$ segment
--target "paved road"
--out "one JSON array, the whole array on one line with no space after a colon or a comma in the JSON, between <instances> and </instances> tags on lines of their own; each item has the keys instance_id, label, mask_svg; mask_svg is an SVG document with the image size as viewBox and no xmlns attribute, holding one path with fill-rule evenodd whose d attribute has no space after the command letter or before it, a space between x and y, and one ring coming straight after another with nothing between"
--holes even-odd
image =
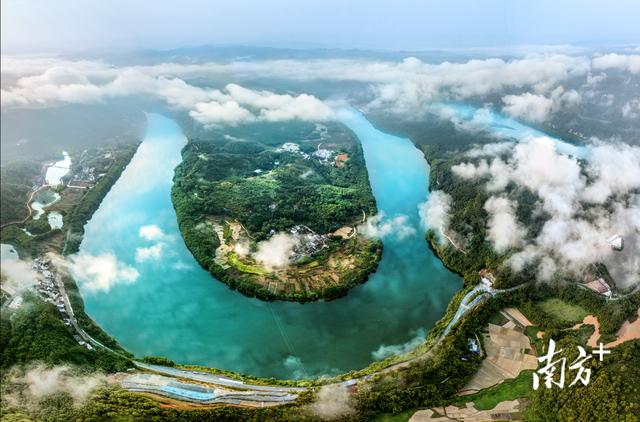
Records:
<instances>
[{"instance_id":1,"label":"paved road","mask_svg":"<svg viewBox=\"0 0 640 422\"><path fill-rule=\"evenodd\" d=\"M244 382L213 374L197 371L191 371L157 365L151 365L137 361L133 361L137 368L148 370L167 375L211 384L224 386L233 388L260 391L280 392L297 391L304 391L308 389L304 387L269 386L263 385L248 384Z\"/></svg>"},{"instance_id":2,"label":"paved road","mask_svg":"<svg viewBox=\"0 0 640 422\"><path fill-rule=\"evenodd\" d=\"M451 320L443 332L441 338L446 336L454 325L469 311L475 308L476 305L481 301L485 299L487 294L492 294L496 291L491 288L486 286L482 283L480 283L466 294L461 301L459 307ZM478 295L469 303L470 298L478 293Z\"/></svg>"},{"instance_id":3,"label":"paved road","mask_svg":"<svg viewBox=\"0 0 640 422\"><path fill-rule=\"evenodd\" d=\"M160 395L172 398L177 400L203 404L213 404L217 403L241 405L257 405L264 406L265 404L276 405L294 402L298 398L297 394L288 393L260 392L220 392L218 389L214 398L210 399L200 399L181 396L152 385L140 385L142 384L128 385L126 381L121 385L129 391L140 392L146 392Z\"/></svg>"},{"instance_id":4,"label":"paved road","mask_svg":"<svg viewBox=\"0 0 640 422\"><path fill-rule=\"evenodd\" d=\"M66 311L69 316L71 324L80 337L95 347L98 347L123 357L128 358L120 353L106 346L88 334L77 322L76 318L63 282L57 270L56 271L55 280L63 300Z\"/></svg>"}]
</instances>

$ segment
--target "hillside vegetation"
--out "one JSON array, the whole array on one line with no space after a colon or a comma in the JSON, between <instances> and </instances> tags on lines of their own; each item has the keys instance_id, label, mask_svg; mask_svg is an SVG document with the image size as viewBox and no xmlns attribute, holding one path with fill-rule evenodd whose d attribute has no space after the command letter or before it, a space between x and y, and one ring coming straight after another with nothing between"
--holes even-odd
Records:
<instances>
[{"instance_id":1,"label":"hillside vegetation","mask_svg":"<svg viewBox=\"0 0 640 422\"><path fill-rule=\"evenodd\" d=\"M181 232L188 247L200 264L220 280L244 294L264 299L280 299L302 301L333 298L345 294L348 289L364 281L376 267L381 254L381 242L356 235L354 229L364 216L375 214L376 206L369 184L362 150L358 140L340 124L316 125L301 122L285 125L261 123L228 130L224 133L213 130L206 139L191 139L183 151L183 161L176 169L172 196ZM298 243L292 250L285 247L279 265L273 265L255 255L263 243L268 250L279 250L276 241Z\"/></svg>"}]
</instances>

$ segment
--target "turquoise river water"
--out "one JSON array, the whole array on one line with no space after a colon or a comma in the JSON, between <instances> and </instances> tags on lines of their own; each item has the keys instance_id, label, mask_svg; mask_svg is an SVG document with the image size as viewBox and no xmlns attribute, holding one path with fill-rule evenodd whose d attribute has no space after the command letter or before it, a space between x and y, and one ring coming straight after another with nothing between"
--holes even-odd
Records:
<instances>
[{"instance_id":1,"label":"turquoise river water","mask_svg":"<svg viewBox=\"0 0 640 422\"><path fill-rule=\"evenodd\" d=\"M461 278L447 271L428 248L419 225L418 205L428 197L428 166L423 156L408 139L399 138L377 131L361 114L351 113L344 121L356 134L362 143L372 187L379 209L389 217L404 215L415 233L402 238L391 236L384 238L385 250L378 271L364 284L353 289L346 297L329 302L302 304L283 302L267 303L245 297L215 280L195 262L181 239L170 197L173 169L181 161L180 152L185 139L175 121L158 115L149 115L147 133L137 153L85 228L80 254L101 257L93 264L102 274L102 283L88 283L80 277L79 283L88 313L126 348L138 356L155 355L165 356L179 362L206 365L263 376L294 377L329 375L363 367L372 361L416 344L442 315L450 298L461 285ZM144 230L140 227L154 225L163 232ZM137 278L131 274L133 268L138 274Z\"/></svg>"},{"instance_id":2,"label":"turquoise river water","mask_svg":"<svg viewBox=\"0 0 640 422\"><path fill-rule=\"evenodd\" d=\"M393 235L383 238L385 248L378 270L367 282L353 289L346 297L329 302L302 304L283 302L268 303L245 297L215 280L196 263L181 239L170 197L173 169L181 161L180 151L186 140L174 120L157 115L149 115L147 133L137 153L88 224L79 255L99 258L85 261L85 274L77 277L88 313L123 346L138 356L150 355L165 356L178 362L204 365L263 376L293 378L331 375L366 366L370 362L415 346L442 315L451 297L462 286L461 278L447 270L428 248L419 220L418 205L428 198L428 166L423 156L409 140L384 133L373 127L363 115L348 110L342 114L343 122L352 129L362 143L371 185L379 208L387 217L406 216L406 224L415 232L402 238ZM510 139L531 136L530 129L513 121L495 121L495 114L487 129L508 132L499 135ZM468 109L461 106L456 110L460 119L473 119Z\"/></svg>"}]
</instances>

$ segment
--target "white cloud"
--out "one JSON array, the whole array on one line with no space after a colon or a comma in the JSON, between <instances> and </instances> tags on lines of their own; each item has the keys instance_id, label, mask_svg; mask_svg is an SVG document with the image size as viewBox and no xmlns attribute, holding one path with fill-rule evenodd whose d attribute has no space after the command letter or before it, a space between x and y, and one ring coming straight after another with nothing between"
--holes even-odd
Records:
<instances>
[{"instance_id":1,"label":"white cloud","mask_svg":"<svg viewBox=\"0 0 640 422\"><path fill-rule=\"evenodd\" d=\"M334 113L326 104L311 95L303 94L297 96L276 94L269 91L256 91L244 88L236 84L230 84L225 87L232 98L242 104L260 110L259 119L267 121L282 121L298 119L303 120L329 120L334 118Z\"/></svg>"},{"instance_id":2,"label":"white cloud","mask_svg":"<svg viewBox=\"0 0 640 422\"><path fill-rule=\"evenodd\" d=\"M97 388L106 383L106 377L99 373L79 375L74 374L69 366L56 366L48 369L42 365L37 365L25 370L14 368L9 372L9 383L19 386L21 392L10 392L5 399L14 406L23 407L34 409L39 405L41 401L53 395L64 393L72 397L74 406L79 406L86 402Z\"/></svg>"},{"instance_id":3,"label":"white cloud","mask_svg":"<svg viewBox=\"0 0 640 422\"><path fill-rule=\"evenodd\" d=\"M543 95L528 92L518 95L507 95L501 98L505 105L502 110L509 115L536 123L547 121L551 115L561 109L567 109L579 104L582 100L581 96L576 90L565 91L562 86L559 86L552 91L548 97Z\"/></svg>"},{"instance_id":4,"label":"white cloud","mask_svg":"<svg viewBox=\"0 0 640 422\"><path fill-rule=\"evenodd\" d=\"M488 156L499 156L508 152L510 152L514 145L514 142L496 142L494 143L485 144L481 146L475 146L465 153L465 157L466 156L473 158Z\"/></svg>"},{"instance_id":5,"label":"white cloud","mask_svg":"<svg viewBox=\"0 0 640 422\"><path fill-rule=\"evenodd\" d=\"M286 233L276 233L269 239L258 243L256 252L253 254L253 258L260 264L268 268L280 268L285 267L290 264L292 253L295 247L301 242L297 237Z\"/></svg>"},{"instance_id":6,"label":"white cloud","mask_svg":"<svg viewBox=\"0 0 640 422\"><path fill-rule=\"evenodd\" d=\"M129 284L135 282L139 276L138 270L119 261L113 253L106 252L95 256L87 254L82 254L71 257L70 270L76 281L89 291L94 292L102 291L107 292L114 286L121 284Z\"/></svg>"},{"instance_id":7,"label":"white cloud","mask_svg":"<svg viewBox=\"0 0 640 422\"><path fill-rule=\"evenodd\" d=\"M40 278L37 272L31 268L31 263L21 260L4 259L1 263L0 269L2 276L2 288L12 295L20 292L36 284Z\"/></svg>"},{"instance_id":8,"label":"white cloud","mask_svg":"<svg viewBox=\"0 0 640 422\"><path fill-rule=\"evenodd\" d=\"M165 100L169 106L179 109L191 109L196 103L213 100L220 101L228 101L229 97L216 89L209 89L191 85L180 78L144 72L138 68L124 68L117 73L114 79L98 86L110 97L120 97L134 95L143 95L156 97Z\"/></svg>"},{"instance_id":9,"label":"white cloud","mask_svg":"<svg viewBox=\"0 0 640 422\"><path fill-rule=\"evenodd\" d=\"M136 262L157 261L164 257L167 251L167 241L171 241L172 237L165 234L159 226L152 224L139 227L138 233L141 238L148 241L152 241L157 242L150 246L136 248L135 255Z\"/></svg>"},{"instance_id":10,"label":"white cloud","mask_svg":"<svg viewBox=\"0 0 640 422\"><path fill-rule=\"evenodd\" d=\"M234 248L234 251L240 256L247 256L250 254L250 250L251 244L247 241L241 241L237 242Z\"/></svg>"},{"instance_id":11,"label":"white cloud","mask_svg":"<svg viewBox=\"0 0 640 422\"><path fill-rule=\"evenodd\" d=\"M144 239L149 241L160 240L164 238L165 234L159 226L155 225L144 225L139 228L139 236Z\"/></svg>"},{"instance_id":12,"label":"white cloud","mask_svg":"<svg viewBox=\"0 0 640 422\"><path fill-rule=\"evenodd\" d=\"M193 266L183 261L177 261L172 264L171 268L175 270L181 271L192 270L193 268Z\"/></svg>"},{"instance_id":13,"label":"white cloud","mask_svg":"<svg viewBox=\"0 0 640 422\"><path fill-rule=\"evenodd\" d=\"M92 80L80 70L73 67L73 62L67 62L65 67L56 66L46 69L42 73L19 78L14 86L2 90L2 107L25 106L48 106L66 103L94 103L117 97L136 95L154 96L164 100L171 107L188 111L192 118L205 126L234 125L258 120L265 121L307 120L314 121L330 120L335 117L331 108L312 95L302 94L296 96L287 94L278 94L268 91L254 91L232 83L225 87L225 92L191 85L179 78L158 74L158 69L131 67L112 71L109 77L98 81ZM173 65L173 70L180 70L180 65Z\"/></svg>"},{"instance_id":14,"label":"white cloud","mask_svg":"<svg viewBox=\"0 0 640 422\"><path fill-rule=\"evenodd\" d=\"M510 181L512 176L511 169L501 158L494 158L489 165L486 160L481 160L476 164L469 162L464 162L451 167L452 172L457 176L469 180L476 179L491 175L488 181L485 189L490 192L497 192L502 190L507 186Z\"/></svg>"},{"instance_id":15,"label":"white cloud","mask_svg":"<svg viewBox=\"0 0 640 422\"><path fill-rule=\"evenodd\" d=\"M53 67L46 70L42 74L20 78L13 89L2 91L1 100L3 108L18 105L26 105L30 104L43 105L52 102L80 103L82 104L100 102L104 95L99 87L91 83L87 77L73 68Z\"/></svg>"},{"instance_id":16,"label":"white cloud","mask_svg":"<svg viewBox=\"0 0 640 422\"><path fill-rule=\"evenodd\" d=\"M131 66L118 68L98 62L74 61L46 58L3 58L2 73L18 76L18 83L3 89L3 106L52 105L62 102L93 102L124 95L151 95L164 99L170 106L191 111L202 120L225 123L246 121L248 115L241 109L248 109L257 120L278 121L294 119L325 120L333 118L333 112L315 97L304 94L298 96L250 90L235 84L228 85L225 92L189 84L182 78L198 78L205 81L209 78L232 77L236 80L248 79L256 76L300 80L315 80L356 81L371 84L376 97L369 107L382 107L390 111L403 112L409 116L422 113L427 105L435 101L476 97L512 90L521 93L524 89L534 95L546 95L556 89L560 83L573 77L587 75L592 70L592 59L582 56L571 56L560 54L535 54L526 57L507 61L494 58L457 63L445 62L433 65L410 57L398 62L388 61L335 59L239 61L222 64L213 62L198 64L166 63L148 66ZM625 63L634 63L634 56L622 56L608 64L633 69ZM603 66L606 60L600 56L593 63ZM227 117L210 117L218 112ZM195 105L211 103L209 107Z\"/></svg>"},{"instance_id":17,"label":"white cloud","mask_svg":"<svg viewBox=\"0 0 640 422\"><path fill-rule=\"evenodd\" d=\"M160 243L147 247L140 247L136 248L135 255L136 262L156 261L161 259L163 255L164 249L164 244Z\"/></svg>"},{"instance_id":18,"label":"white cloud","mask_svg":"<svg viewBox=\"0 0 640 422\"><path fill-rule=\"evenodd\" d=\"M320 388L316 396L315 401L309 406L312 413L324 420L335 420L347 415L354 413L355 409L352 396L345 386L339 385L327 385Z\"/></svg>"},{"instance_id":19,"label":"white cloud","mask_svg":"<svg viewBox=\"0 0 640 422\"><path fill-rule=\"evenodd\" d=\"M195 104L195 110L191 110L189 114L194 120L206 126L229 125L235 125L242 123L250 122L256 120L255 116L248 110L242 107L236 101L230 101L223 103L219 103L215 101L203 103L202 102Z\"/></svg>"},{"instance_id":20,"label":"white cloud","mask_svg":"<svg viewBox=\"0 0 640 422\"><path fill-rule=\"evenodd\" d=\"M377 98L371 105L375 107L385 106L396 112L411 116L424 109L426 104L442 99L461 99L484 96L493 93L499 93L509 89L515 90L530 89L539 94L552 91L561 82L573 77L587 74L590 69L590 61L583 57L572 57L564 55L533 55L523 59L507 61L500 59L472 60L465 63L451 63L445 62L438 65L424 64L418 60L411 66L405 66L404 72L392 81L379 85L377 91Z\"/></svg>"},{"instance_id":21,"label":"white cloud","mask_svg":"<svg viewBox=\"0 0 640 422\"><path fill-rule=\"evenodd\" d=\"M296 119L307 120L327 120L335 118L332 109L318 99L308 94L294 95L252 90L231 83L221 90L192 85L184 78L192 78L204 81L225 78L240 81L260 77L306 81L313 80L353 81L369 84L374 97L368 108L378 108L412 117L422 116L434 102L473 98L496 94L504 95L505 110L515 116L538 122L548 119L549 115L563 107L575 104L582 99L576 91L566 91L559 85L572 78L586 75L587 85L598 83L604 73L593 76L593 72L615 68L635 73L639 72L639 55L610 54L592 57L545 53L509 60L493 58L456 63L446 62L431 65L411 56L398 62L390 61L332 59L244 61L192 64L166 63L147 66L114 67L100 62L62 60L58 59L3 57L2 72L17 77L17 82L2 87L2 107L23 106L48 106L68 102L89 103L126 95L146 95L163 99L172 107L189 111L193 118L205 125L232 125L254 120L281 121Z\"/></svg>"},{"instance_id":22,"label":"white cloud","mask_svg":"<svg viewBox=\"0 0 640 422\"><path fill-rule=\"evenodd\" d=\"M591 73L590 72L587 76L586 84L589 86L593 86L598 84L607 78L607 77L606 73L602 72L600 73L595 75Z\"/></svg>"},{"instance_id":23,"label":"white cloud","mask_svg":"<svg viewBox=\"0 0 640 422\"><path fill-rule=\"evenodd\" d=\"M292 378L297 379L302 379L308 377L306 372L302 361L298 356L288 355L285 359L283 363L284 367L288 369L292 374Z\"/></svg>"},{"instance_id":24,"label":"white cloud","mask_svg":"<svg viewBox=\"0 0 640 422\"><path fill-rule=\"evenodd\" d=\"M640 118L640 98L637 98L630 100L623 105L622 110L622 114L624 118L631 119L636 119Z\"/></svg>"},{"instance_id":25,"label":"white cloud","mask_svg":"<svg viewBox=\"0 0 640 422\"><path fill-rule=\"evenodd\" d=\"M393 345L380 345L371 355L374 360L381 360L387 357L400 354L406 353L414 349L425 341L426 337L426 331L424 328L420 328L413 333L413 338L405 343Z\"/></svg>"},{"instance_id":26,"label":"white cloud","mask_svg":"<svg viewBox=\"0 0 640 422\"><path fill-rule=\"evenodd\" d=\"M473 177L479 172L488 176L487 190L501 193L510 182L521 188L526 188L540 198L533 213L547 212L548 217L536 238L525 242L523 224L517 221L512 201L507 196L511 193L504 192L489 199L485 205L488 214L488 238L499 253L515 248L515 253L510 256L508 262L515 270L519 271L532 264L539 279L548 279L555 275L562 274L578 277L589 263L604 263L620 288L624 288L640 282L640 193L640 147L625 144L601 143L590 145L588 160L584 163L556 151L553 140L542 136L515 145L511 156L504 159L494 158L490 165L467 163L457 169L457 175ZM623 252L615 252L606 241L615 233L626 239Z\"/></svg>"},{"instance_id":27,"label":"white cloud","mask_svg":"<svg viewBox=\"0 0 640 422\"><path fill-rule=\"evenodd\" d=\"M617 144L602 144L592 147L590 158L585 170L594 181L585 188L581 195L582 199L589 202L602 204L613 196L621 196L634 190L640 189L640 148L626 144L621 143Z\"/></svg>"},{"instance_id":28,"label":"white cloud","mask_svg":"<svg viewBox=\"0 0 640 422\"><path fill-rule=\"evenodd\" d=\"M92 79L106 79L114 77L118 70L102 62L91 60L72 60L62 59L58 57L21 55L3 55L0 64L0 70L2 74L16 77L31 76L41 74L47 70L55 67L68 68L72 68Z\"/></svg>"},{"instance_id":29,"label":"white cloud","mask_svg":"<svg viewBox=\"0 0 640 422\"><path fill-rule=\"evenodd\" d=\"M369 218L362 224L357 227L358 232L367 236L382 239L392 237L398 239L403 239L416 233L415 227L410 226L407 215L399 215L392 218L387 218L384 212L379 212L379 213Z\"/></svg>"},{"instance_id":30,"label":"white cloud","mask_svg":"<svg viewBox=\"0 0 640 422\"><path fill-rule=\"evenodd\" d=\"M442 234L447 231L449 224L450 216L449 214L452 200L451 196L440 190L430 192L428 199L423 203L419 205L419 213L423 227L432 229L442 238Z\"/></svg>"},{"instance_id":31,"label":"white cloud","mask_svg":"<svg viewBox=\"0 0 640 422\"><path fill-rule=\"evenodd\" d=\"M613 68L615 69L624 70L636 74L640 73L640 55L635 54L627 55L613 53L595 57L592 62L594 69L604 70Z\"/></svg>"},{"instance_id":32,"label":"white cloud","mask_svg":"<svg viewBox=\"0 0 640 422\"><path fill-rule=\"evenodd\" d=\"M195 104L195 110L190 111L190 115L195 120L205 125L220 125L227 124L232 125L254 121L269 121L273 122L295 120L321 121L333 119L335 115L331 108L315 97L307 94L301 94L297 96L277 94L269 91L254 91L235 84L230 84L225 87L227 94L222 94L218 100L207 102L200 102ZM250 110L256 110L255 114Z\"/></svg>"},{"instance_id":33,"label":"white cloud","mask_svg":"<svg viewBox=\"0 0 640 422\"><path fill-rule=\"evenodd\" d=\"M571 214L578 196L578 191L584 187L586 181L581 172L580 166L576 159L557 153L555 149L554 141L546 137L532 139L528 141L517 145L514 149L513 157L505 171L510 173L512 180L520 185L528 188L543 200L544 209L549 213L563 215Z\"/></svg>"},{"instance_id":34,"label":"white cloud","mask_svg":"<svg viewBox=\"0 0 640 422\"><path fill-rule=\"evenodd\" d=\"M511 174L510 174L508 165L502 159L496 158L492 162L489 169L491 176L491 178L486 187L487 191L492 192L497 192L502 190L506 188L510 181Z\"/></svg>"},{"instance_id":35,"label":"white cloud","mask_svg":"<svg viewBox=\"0 0 640 422\"><path fill-rule=\"evenodd\" d=\"M505 197L499 197L491 196L485 203L484 208L490 216L487 222L487 231L489 240L493 243L493 246L496 251L501 253L511 248L516 247L521 245L526 234L526 230L520 225L515 214L514 204L510 200Z\"/></svg>"},{"instance_id":36,"label":"white cloud","mask_svg":"<svg viewBox=\"0 0 640 422\"><path fill-rule=\"evenodd\" d=\"M505 105L502 110L514 117L521 118L534 122L543 122L548 118L553 106L553 101L543 95L536 95L528 92L520 95L508 95L503 97L502 100Z\"/></svg>"},{"instance_id":37,"label":"white cloud","mask_svg":"<svg viewBox=\"0 0 640 422\"><path fill-rule=\"evenodd\" d=\"M490 171L489 166L486 160L481 160L478 164L470 163L466 162L455 165L451 167L452 172L456 175L464 179L475 179L487 175Z\"/></svg>"}]
</instances>

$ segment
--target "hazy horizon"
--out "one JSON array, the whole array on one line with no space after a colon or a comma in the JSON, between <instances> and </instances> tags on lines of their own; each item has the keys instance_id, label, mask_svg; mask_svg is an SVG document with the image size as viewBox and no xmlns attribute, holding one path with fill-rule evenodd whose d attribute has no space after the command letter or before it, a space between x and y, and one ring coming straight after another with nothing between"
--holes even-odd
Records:
<instances>
[{"instance_id":1,"label":"hazy horizon","mask_svg":"<svg viewBox=\"0 0 640 422\"><path fill-rule=\"evenodd\" d=\"M544 0L534 4L495 0L480 2L465 0L454 2L433 1L421 2L406 0L396 2L391 9L383 2L351 2L344 4L336 0L300 4L291 0L277 0L268 4L245 1L229 3L198 0L188 2L112 1L105 3L90 3L73 0L56 2L7 0L2 2L2 54L37 53L61 53L110 50L163 49L209 45L243 45L292 48L348 48L414 51L436 49L507 47L538 45L638 44L640 40L637 18L640 14L640 3L630 0L617 0L608 2L572 0L560 3Z\"/></svg>"}]
</instances>

